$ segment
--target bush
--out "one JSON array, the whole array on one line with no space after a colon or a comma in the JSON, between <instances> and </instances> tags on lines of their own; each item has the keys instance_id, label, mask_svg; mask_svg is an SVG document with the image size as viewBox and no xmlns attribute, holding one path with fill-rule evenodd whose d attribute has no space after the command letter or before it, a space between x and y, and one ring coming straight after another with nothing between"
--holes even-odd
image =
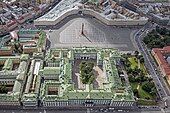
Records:
<instances>
[{"instance_id":1,"label":"bush","mask_svg":"<svg viewBox=\"0 0 170 113\"><path fill-rule=\"evenodd\" d=\"M129 81L133 83L134 82L136 82L135 76L134 78L131 74L131 76L129 76Z\"/></svg>"},{"instance_id":2,"label":"bush","mask_svg":"<svg viewBox=\"0 0 170 113\"><path fill-rule=\"evenodd\" d=\"M149 48L153 48L158 47L158 48L170 45L170 30L169 30L165 28L161 28L157 26L156 29L157 30L153 30L149 33L148 34L148 35L144 37L143 41Z\"/></svg>"}]
</instances>

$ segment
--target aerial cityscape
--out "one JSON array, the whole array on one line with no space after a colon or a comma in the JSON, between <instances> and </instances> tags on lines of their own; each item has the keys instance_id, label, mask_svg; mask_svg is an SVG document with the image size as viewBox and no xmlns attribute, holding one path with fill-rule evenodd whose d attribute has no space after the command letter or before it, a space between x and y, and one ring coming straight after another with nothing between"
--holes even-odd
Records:
<instances>
[{"instance_id":1,"label":"aerial cityscape","mask_svg":"<svg viewBox=\"0 0 170 113\"><path fill-rule=\"evenodd\" d=\"M103 113L101 112L110 113L170 113L170 0L0 0L0 113Z\"/></svg>"}]
</instances>

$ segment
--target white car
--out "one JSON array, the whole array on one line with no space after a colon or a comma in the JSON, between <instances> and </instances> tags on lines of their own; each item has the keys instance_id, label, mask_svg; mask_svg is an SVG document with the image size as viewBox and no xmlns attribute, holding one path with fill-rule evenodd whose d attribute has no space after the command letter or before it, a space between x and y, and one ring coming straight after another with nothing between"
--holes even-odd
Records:
<instances>
[{"instance_id":1,"label":"white car","mask_svg":"<svg viewBox=\"0 0 170 113\"><path fill-rule=\"evenodd\" d=\"M50 30L49 28L49 32L52 32L51 28Z\"/></svg>"}]
</instances>

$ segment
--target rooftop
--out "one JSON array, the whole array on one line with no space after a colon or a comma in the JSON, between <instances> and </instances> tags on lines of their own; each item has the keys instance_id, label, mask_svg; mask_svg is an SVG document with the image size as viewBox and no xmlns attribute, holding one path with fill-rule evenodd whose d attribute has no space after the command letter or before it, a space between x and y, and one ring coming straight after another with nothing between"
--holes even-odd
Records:
<instances>
[{"instance_id":1,"label":"rooftop","mask_svg":"<svg viewBox=\"0 0 170 113\"><path fill-rule=\"evenodd\" d=\"M10 56L11 55L15 55L16 52L23 53L27 53L25 54L29 53L29 54L34 52L39 51L39 52L44 49L46 42L46 33L44 31L38 30L22 30L24 29L18 31L14 31L9 35L2 37L0 37L0 54L2 55L6 55ZM15 48L13 48L14 45L18 45L23 47L22 48L21 50L19 46L17 49L16 51ZM34 51L28 51L32 49ZM15 36L12 34L15 33ZM8 54L5 54L6 53Z\"/></svg>"},{"instance_id":2,"label":"rooftop","mask_svg":"<svg viewBox=\"0 0 170 113\"><path fill-rule=\"evenodd\" d=\"M59 4L55 6L52 10L43 16L39 18L36 20L34 21L54 21L58 19L60 17L66 13L73 10L83 9L85 10L94 11L102 16L106 19L111 20L124 20L122 19L129 20L143 20L147 19L147 18L139 16L140 15L136 13L120 6L115 2L111 0L109 1L103 0L103 2L102 2L98 0L88 0L87 2L83 3L82 4L81 0L66 0L68 1L62 0Z\"/></svg>"},{"instance_id":3,"label":"rooftop","mask_svg":"<svg viewBox=\"0 0 170 113\"><path fill-rule=\"evenodd\" d=\"M11 91L6 94L0 94L0 102L17 102L19 105L19 99L24 81L26 75L25 73L27 70L27 60L29 59L28 55L24 54L20 56L4 56L0 57L0 60L2 64L4 61L4 65L2 71L0 71L0 79L2 80L4 79L8 82L5 84L9 84L8 83L13 85L12 87L12 91ZM13 67L15 63L18 63L19 66L14 70L12 70ZM0 84L3 84L2 81ZM12 83L10 82L13 81Z\"/></svg>"},{"instance_id":4,"label":"rooftop","mask_svg":"<svg viewBox=\"0 0 170 113\"><path fill-rule=\"evenodd\" d=\"M61 72L60 67L44 67L43 74L48 75L59 75Z\"/></svg>"},{"instance_id":5,"label":"rooftop","mask_svg":"<svg viewBox=\"0 0 170 113\"><path fill-rule=\"evenodd\" d=\"M170 63L169 65L166 59L170 53L170 46L167 46L163 48L153 48L152 50L157 61L160 66L164 71L165 74L169 77L170 77Z\"/></svg>"},{"instance_id":6,"label":"rooftop","mask_svg":"<svg viewBox=\"0 0 170 113\"><path fill-rule=\"evenodd\" d=\"M60 59L65 63L60 62L60 65L64 67L58 67L53 64L54 67L44 67L43 70L43 74L47 74L51 75L54 74L59 76L59 80L53 80L45 79L45 81L46 82L42 83L42 86L40 90L40 94L43 101L56 100L80 99L102 99L121 100L134 101L133 96L133 94L131 90L128 86L122 86L122 85L116 66L115 61L120 58L120 54L117 50L113 49L93 48L88 48L86 47L82 48L62 49L51 49L47 56L46 60L49 64L49 60L51 60L51 56L56 53L60 53L61 57L57 58ZM103 75L106 76L106 81L103 81L102 87L98 89L94 89L93 86L95 84L85 84L85 89L78 89L73 85L76 84L74 79L73 69L76 64L72 64L72 62L74 58L74 62L76 62L76 59L75 54L86 55L90 54L91 55L102 55L103 59L97 59L102 57L99 57L95 60L99 60L103 61L103 70L106 70L106 73ZM54 90L59 89L57 90L58 94L48 95L47 90L48 92L48 88L54 88ZM63 57L65 52L68 54L73 54L71 55L74 57L72 58L67 55L67 57Z\"/></svg>"}]
</instances>

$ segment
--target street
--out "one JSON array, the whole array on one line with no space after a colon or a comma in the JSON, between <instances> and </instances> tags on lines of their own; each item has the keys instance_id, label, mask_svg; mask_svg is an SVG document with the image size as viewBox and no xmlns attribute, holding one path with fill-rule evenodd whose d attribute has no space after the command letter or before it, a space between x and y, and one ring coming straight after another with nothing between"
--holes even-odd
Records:
<instances>
[{"instance_id":1,"label":"street","mask_svg":"<svg viewBox=\"0 0 170 113\"><path fill-rule=\"evenodd\" d=\"M152 77L154 81L159 95L161 100L169 99L168 102L168 106L170 106L170 99L168 98L167 98L170 94L170 92L167 86L167 85L164 80L160 73L161 72L156 71L158 70L157 67L157 66L153 58L148 50L148 48L143 44L142 39L142 34L143 36L146 32L146 31L150 29L151 30L152 30L154 26L150 25L152 24L147 24L147 25L142 28L144 29L142 29L137 32L136 33L134 36L136 43L138 47L138 49L143 55L145 59L145 65L149 72L151 77Z\"/></svg>"},{"instance_id":2,"label":"street","mask_svg":"<svg viewBox=\"0 0 170 113\"><path fill-rule=\"evenodd\" d=\"M0 110L0 113L164 113L160 111L131 111L117 110L99 109L101 110L90 109L86 109L88 110Z\"/></svg>"}]
</instances>

